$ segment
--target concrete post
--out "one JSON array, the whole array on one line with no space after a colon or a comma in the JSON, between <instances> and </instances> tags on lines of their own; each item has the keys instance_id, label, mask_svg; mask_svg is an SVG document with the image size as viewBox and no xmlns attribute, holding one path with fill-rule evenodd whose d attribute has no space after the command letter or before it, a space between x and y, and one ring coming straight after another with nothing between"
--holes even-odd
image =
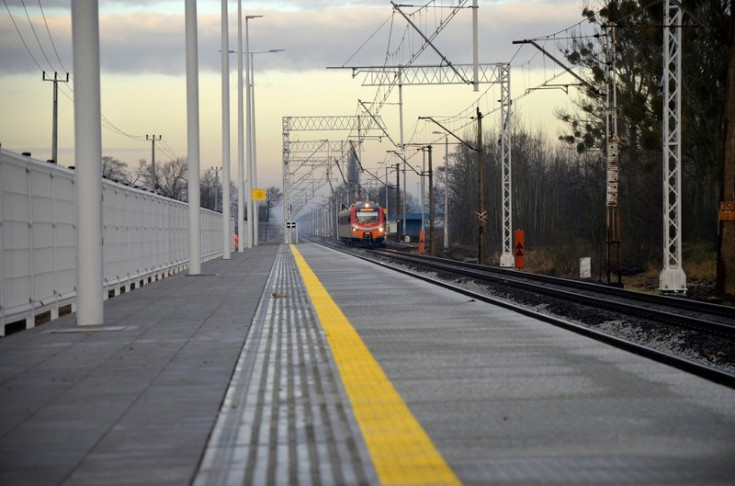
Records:
<instances>
[{"instance_id":1,"label":"concrete post","mask_svg":"<svg viewBox=\"0 0 735 486\"><path fill-rule=\"evenodd\" d=\"M186 0L185 9L187 100L188 197L189 209L189 275L201 275L201 247L200 224L200 172L199 123L198 70L197 35L197 17L196 0Z\"/></svg>"},{"instance_id":2,"label":"concrete post","mask_svg":"<svg viewBox=\"0 0 735 486\"><path fill-rule=\"evenodd\" d=\"M72 13L73 70L77 95L74 100L75 140L77 246L77 326L100 325L104 324L103 307L102 201L101 107L100 100L99 21L97 1L72 0Z\"/></svg>"},{"instance_id":3,"label":"concrete post","mask_svg":"<svg viewBox=\"0 0 735 486\"><path fill-rule=\"evenodd\" d=\"M229 57L228 0L221 0L221 50L222 78L221 82L222 92L222 153L223 175L222 204L223 226L223 260L231 259L230 245L233 239L230 229L230 159L230 115L229 78L230 74Z\"/></svg>"},{"instance_id":4,"label":"concrete post","mask_svg":"<svg viewBox=\"0 0 735 486\"><path fill-rule=\"evenodd\" d=\"M243 252L245 243L244 218L244 135L243 89L243 63L242 40L242 1L238 0L238 45L237 49L238 63L238 181L237 185L238 193L238 212L237 216L238 220L237 224L238 232L238 252Z\"/></svg>"}]
</instances>

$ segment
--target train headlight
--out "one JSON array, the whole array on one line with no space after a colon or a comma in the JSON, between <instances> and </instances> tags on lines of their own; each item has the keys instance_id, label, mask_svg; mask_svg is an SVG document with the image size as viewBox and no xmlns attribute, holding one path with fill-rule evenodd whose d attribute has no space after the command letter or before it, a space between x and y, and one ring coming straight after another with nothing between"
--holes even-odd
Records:
<instances>
[{"instance_id":1,"label":"train headlight","mask_svg":"<svg viewBox=\"0 0 735 486\"><path fill-rule=\"evenodd\" d=\"M383 226L380 226L379 228L379 232L382 233L384 233L385 230Z\"/></svg>"}]
</instances>

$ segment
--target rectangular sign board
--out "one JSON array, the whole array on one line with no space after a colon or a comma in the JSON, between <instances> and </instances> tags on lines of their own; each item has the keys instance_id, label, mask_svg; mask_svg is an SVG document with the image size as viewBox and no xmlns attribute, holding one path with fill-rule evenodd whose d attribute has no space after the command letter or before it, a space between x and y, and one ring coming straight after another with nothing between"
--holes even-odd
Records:
<instances>
[{"instance_id":1,"label":"rectangular sign board","mask_svg":"<svg viewBox=\"0 0 735 486\"><path fill-rule=\"evenodd\" d=\"M251 194L252 200L259 201L264 201L266 198L266 190L264 189L251 189Z\"/></svg>"}]
</instances>

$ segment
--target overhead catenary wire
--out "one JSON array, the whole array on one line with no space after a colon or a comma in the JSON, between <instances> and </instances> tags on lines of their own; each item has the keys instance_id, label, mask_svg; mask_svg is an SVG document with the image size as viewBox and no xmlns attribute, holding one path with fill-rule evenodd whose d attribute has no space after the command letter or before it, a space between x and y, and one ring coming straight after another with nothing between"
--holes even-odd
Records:
<instances>
[{"instance_id":1,"label":"overhead catenary wire","mask_svg":"<svg viewBox=\"0 0 735 486\"><path fill-rule=\"evenodd\" d=\"M391 17L391 27L389 33L389 42L386 48L384 60L384 66L399 66L409 67L440 33L449 22L467 2L467 0L458 0L456 5L445 6L441 4L441 8L452 8L447 16L442 15L437 22L436 12L434 21L435 29L429 36L425 36L418 28L411 29L412 22L409 17L418 17L418 23L422 25L422 29L426 30L429 21L427 13L436 4L436 0L431 0L421 5L401 5L391 2L394 8ZM399 76L395 76L391 83L378 87L371 103L369 103L373 110L375 117L379 115L396 85L400 82ZM395 50L391 50L391 41L393 37L393 28L395 24L395 15L397 11L403 15L407 22L400 40L396 45ZM417 49L413 48L414 37L420 37L421 45ZM413 12L406 13L400 12L399 7L416 8ZM404 61L403 54L407 50L411 53L408 61ZM366 45L367 41L361 45L360 50ZM381 28L386 24L387 20L379 27ZM357 52L349 58L354 58ZM418 30L418 34L413 31ZM360 138L364 137L360 133Z\"/></svg>"},{"instance_id":2,"label":"overhead catenary wire","mask_svg":"<svg viewBox=\"0 0 735 486\"><path fill-rule=\"evenodd\" d=\"M344 67L364 48L385 25L391 18L393 16L388 16L383 22L363 43L341 66Z\"/></svg>"},{"instance_id":3,"label":"overhead catenary wire","mask_svg":"<svg viewBox=\"0 0 735 486\"><path fill-rule=\"evenodd\" d=\"M500 110L500 107L490 108L490 104L488 100L488 95L493 86L486 90L472 103L456 114L445 118L437 118L437 120L442 120L447 123L453 123L463 119L463 123L458 127L454 127L455 130L461 130L475 122L471 120L470 112L477 106L481 104L484 100L487 107L485 115L492 114ZM578 35L566 37L560 37L560 34L568 33L573 29L580 28L589 19L584 19L570 26L551 34L533 38L528 40L540 41L574 39L600 38L600 32L589 35ZM527 96L535 89L543 87L548 83L558 78L564 74L563 72L559 73L555 72L551 75L546 75L544 81L532 88L528 88L520 95L512 99L513 103ZM644 6L616 21L622 21L660 2L662 0L654 0ZM521 64L521 66L528 66L530 78L530 62L540 53L537 50L528 60ZM524 45L522 43L514 54L509 64L511 64L520 53ZM579 67L581 64L573 64L572 67ZM517 67L520 65L514 65L513 67Z\"/></svg>"}]
</instances>

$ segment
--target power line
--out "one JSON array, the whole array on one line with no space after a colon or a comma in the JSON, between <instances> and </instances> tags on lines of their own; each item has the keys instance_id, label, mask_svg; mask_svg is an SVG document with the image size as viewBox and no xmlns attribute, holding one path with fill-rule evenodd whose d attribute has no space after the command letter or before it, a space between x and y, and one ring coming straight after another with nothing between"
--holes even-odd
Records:
<instances>
[{"instance_id":1,"label":"power line","mask_svg":"<svg viewBox=\"0 0 735 486\"><path fill-rule=\"evenodd\" d=\"M31 59L41 72L45 71L33 53L25 39L14 17L6 0L2 0L13 24L17 34ZM127 132L116 126L113 122L103 115L101 115L101 126L112 132L135 141L145 141L145 135L135 135ZM46 61L51 68L51 71L57 71L50 59L46 53L35 28L29 12L24 0L21 0L27 19L37 43ZM46 26L46 30L48 35L56 57L64 72L67 72L57 50L46 18L40 0L38 0L40 10ZM60 86L60 91L70 102L74 103L74 90L71 83ZM177 158L173 151L169 149L169 153L173 158ZM73 83L73 78L70 75L67 79Z\"/></svg>"},{"instance_id":2,"label":"power line","mask_svg":"<svg viewBox=\"0 0 735 486\"><path fill-rule=\"evenodd\" d=\"M36 59L27 44L11 12L6 0L2 0L5 6L9 16L26 50L33 61L40 71L44 71L40 64Z\"/></svg>"},{"instance_id":3,"label":"power line","mask_svg":"<svg viewBox=\"0 0 735 486\"><path fill-rule=\"evenodd\" d=\"M173 150L169 145L166 140L161 140L160 146L162 146L163 150L171 159L175 159L180 158Z\"/></svg>"},{"instance_id":4,"label":"power line","mask_svg":"<svg viewBox=\"0 0 735 486\"><path fill-rule=\"evenodd\" d=\"M56 71L55 67L53 65L49 59L42 45L38 36L24 0L21 0L21 3L24 9L29 25L38 45L40 50L49 66L51 70Z\"/></svg>"},{"instance_id":5,"label":"power line","mask_svg":"<svg viewBox=\"0 0 735 486\"><path fill-rule=\"evenodd\" d=\"M58 61L62 68L64 72L68 73L68 71L65 67L63 62L62 62L57 49L50 31L46 17L42 7L41 0L38 0L39 7L46 29L47 33L55 54Z\"/></svg>"}]
</instances>

